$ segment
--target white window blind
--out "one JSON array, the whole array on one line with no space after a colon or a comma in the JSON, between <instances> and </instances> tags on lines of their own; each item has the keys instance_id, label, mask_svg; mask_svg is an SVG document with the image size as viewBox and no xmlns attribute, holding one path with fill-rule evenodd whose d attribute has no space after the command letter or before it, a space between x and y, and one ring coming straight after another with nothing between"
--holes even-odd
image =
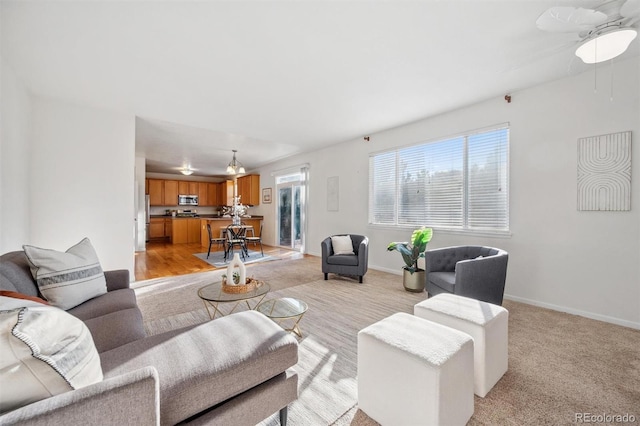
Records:
<instances>
[{"instance_id":1,"label":"white window blind","mask_svg":"<svg viewBox=\"0 0 640 426\"><path fill-rule=\"evenodd\" d=\"M490 129L474 132L464 135L371 155L369 173L369 222L373 224L392 225L425 225L436 228L475 230L508 230L509 225L508 198L508 166L509 128L505 125Z\"/></svg>"}]
</instances>

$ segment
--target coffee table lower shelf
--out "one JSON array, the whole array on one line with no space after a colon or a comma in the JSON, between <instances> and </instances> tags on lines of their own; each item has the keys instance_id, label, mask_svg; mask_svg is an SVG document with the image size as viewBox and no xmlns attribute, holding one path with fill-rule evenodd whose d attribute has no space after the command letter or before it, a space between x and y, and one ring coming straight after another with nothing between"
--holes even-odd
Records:
<instances>
[{"instance_id":1,"label":"coffee table lower shelf","mask_svg":"<svg viewBox=\"0 0 640 426\"><path fill-rule=\"evenodd\" d=\"M294 298L275 298L259 303L255 309L271 319L287 331L294 333L302 339L302 333L299 326L301 320L308 308L308 305L304 302ZM282 323L292 322L292 326L288 327Z\"/></svg>"}]
</instances>

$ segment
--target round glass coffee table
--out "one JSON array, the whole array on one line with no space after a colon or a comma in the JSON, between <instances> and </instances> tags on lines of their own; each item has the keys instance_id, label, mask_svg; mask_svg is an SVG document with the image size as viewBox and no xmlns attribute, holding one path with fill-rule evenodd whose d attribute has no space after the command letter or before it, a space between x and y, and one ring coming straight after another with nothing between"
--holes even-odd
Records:
<instances>
[{"instance_id":1,"label":"round glass coffee table","mask_svg":"<svg viewBox=\"0 0 640 426\"><path fill-rule=\"evenodd\" d=\"M274 299L268 300L258 304L256 310L273 320L287 331L292 332L301 337L302 337L301 331L299 327L299 323L309 306L304 302L294 298L278 298ZM293 326L287 329L281 322L286 320L293 320Z\"/></svg>"},{"instance_id":2,"label":"round glass coffee table","mask_svg":"<svg viewBox=\"0 0 640 426\"><path fill-rule=\"evenodd\" d=\"M250 291L241 293L229 293L224 291L221 282L203 286L198 291L198 295L202 300L211 319L215 319L217 315L224 316L233 313L241 302L245 302L249 310L255 309L264 298L266 294L270 291L270 287L268 283L262 283L254 289ZM232 309L226 314L219 309L219 303L229 303L236 302ZM259 298L253 308L250 304L249 299Z\"/></svg>"}]
</instances>

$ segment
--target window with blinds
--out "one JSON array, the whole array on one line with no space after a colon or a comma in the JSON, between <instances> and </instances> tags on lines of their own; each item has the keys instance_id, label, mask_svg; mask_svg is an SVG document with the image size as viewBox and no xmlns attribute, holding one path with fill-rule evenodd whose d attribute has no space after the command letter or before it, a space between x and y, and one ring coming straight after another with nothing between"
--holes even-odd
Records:
<instances>
[{"instance_id":1,"label":"window with blinds","mask_svg":"<svg viewBox=\"0 0 640 426\"><path fill-rule=\"evenodd\" d=\"M507 125L497 127L450 138L371 155L369 171L369 223L384 225L411 225L450 229L507 231L509 227L508 173L509 129Z\"/></svg>"}]
</instances>

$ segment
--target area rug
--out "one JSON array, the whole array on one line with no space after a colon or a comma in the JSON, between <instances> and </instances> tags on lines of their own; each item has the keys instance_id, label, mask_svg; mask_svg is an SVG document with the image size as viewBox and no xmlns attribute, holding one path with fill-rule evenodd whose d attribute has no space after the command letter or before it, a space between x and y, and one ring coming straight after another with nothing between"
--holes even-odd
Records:
<instances>
[{"instance_id":1,"label":"area rug","mask_svg":"<svg viewBox=\"0 0 640 426\"><path fill-rule=\"evenodd\" d=\"M640 344L640 331L506 300L504 305L509 311L509 370L484 399L475 396L475 411L469 425L484 425L573 424L578 413L631 414L637 423L640 419ZM306 302L310 307L300 323L303 336L299 341L299 361L295 368L299 375L299 398L289 406L289 422L293 425L373 426L378 424L357 408L357 331L395 312L412 312L414 305L426 297L424 293L409 293L403 290L400 276L372 270L365 275L363 284L358 284L356 279L331 275L328 281L323 281L318 258L310 258L253 265L253 273L268 277L274 284L267 298L294 297ZM218 279L222 271L203 273L153 280L134 284L148 333L153 334L209 320L204 307L195 293L204 280ZM262 426L279 425L277 414L261 422Z\"/></svg>"},{"instance_id":2,"label":"area rug","mask_svg":"<svg viewBox=\"0 0 640 426\"><path fill-rule=\"evenodd\" d=\"M212 251L207 260L207 253L197 253L193 255L204 261L217 268L226 268L232 256L225 260L223 251ZM240 256L243 263L247 264L260 262L274 260L275 258L271 256L267 255L262 255L260 251L248 250L248 256L246 254L244 259Z\"/></svg>"}]
</instances>

